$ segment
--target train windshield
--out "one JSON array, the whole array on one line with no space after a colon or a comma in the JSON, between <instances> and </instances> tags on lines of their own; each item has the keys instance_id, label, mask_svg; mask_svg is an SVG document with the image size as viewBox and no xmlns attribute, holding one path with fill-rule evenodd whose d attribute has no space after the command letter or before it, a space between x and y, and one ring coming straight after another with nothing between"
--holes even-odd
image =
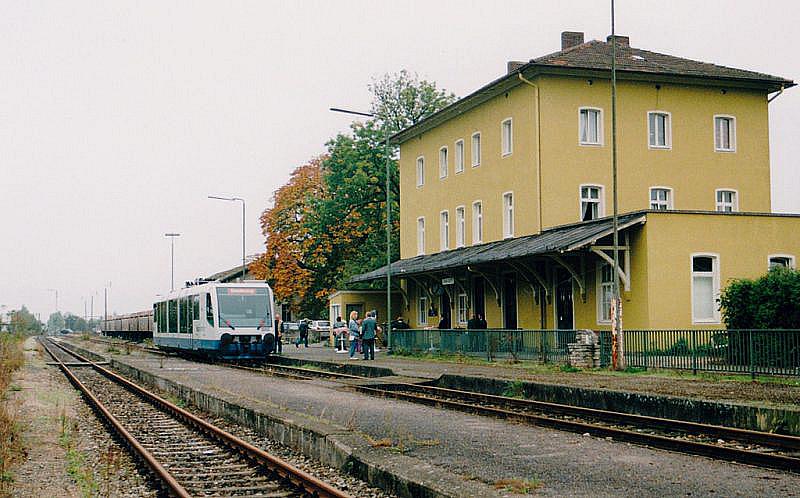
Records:
<instances>
[{"instance_id":1,"label":"train windshield","mask_svg":"<svg viewBox=\"0 0 800 498\"><path fill-rule=\"evenodd\" d=\"M219 328L256 327L271 327L271 309L267 288L245 287L240 288L234 287L217 287L219 322Z\"/></svg>"}]
</instances>

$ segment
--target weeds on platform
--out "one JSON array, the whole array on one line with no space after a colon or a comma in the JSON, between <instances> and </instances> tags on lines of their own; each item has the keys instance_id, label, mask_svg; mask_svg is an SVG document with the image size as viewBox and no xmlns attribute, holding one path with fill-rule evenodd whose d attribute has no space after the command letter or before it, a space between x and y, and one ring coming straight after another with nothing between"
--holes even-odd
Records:
<instances>
[{"instance_id":1,"label":"weeds on platform","mask_svg":"<svg viewBox=\"0 0 800 498\"><path fill-rule=\"evenodd\" d=\"M504 479L496 481L494 484L495 489L501 490L517 494L532 494L537 489L541 487L543 483L539 479L534 477L535 478L523 479Z\"/></svg>"},{"instance_id":2,"label":"weeds on platform","mask_svg":"<svg viewBox=\"0 0 800 498\"><path fill-rule=\"evenodd\" d=\"M75 448L74 436L77 431L77 422L71 421L63 409L60 418L60 427L59 444L66 450L67 472L80 488L83 496L97 496L99 493L99 487L93 476L91 469L87 467L84 454L79 450Z\"/></svg>"},{"instance_id":3,"label":"weeds on platform","mask_svg":"<svg viewBox=\"0 0 800 498\"><path fill-rule=\"evenodd\" d=\"M502 394L502 396L514 398L524 398L525 396L524 390L525 384L523 381L517 380L516 381L512 381L507 385Z\"/></svg>"},{"instance_id":4,"label":"weeds on platform","mask_svg":"<svg viewBox=\"0 0 800 498\"><path fill-rule=\"evenodd\" d=\"M19 391L21 387L10 384L13 373L23 365L24 357L22 346L24 335L15 333L0 333L0 396L0 456L0 496L5 496L14 478L11 467L24 453L20 435L22 428L18 420L18 414L7 400L6 391Z\"/></svg>"}]
</instances>

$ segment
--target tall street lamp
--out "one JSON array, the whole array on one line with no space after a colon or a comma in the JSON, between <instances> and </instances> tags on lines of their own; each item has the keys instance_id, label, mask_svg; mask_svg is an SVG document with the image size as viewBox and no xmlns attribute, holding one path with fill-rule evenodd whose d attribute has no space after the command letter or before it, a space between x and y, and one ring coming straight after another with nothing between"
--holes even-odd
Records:
<instances>
[{"instance_id":1,"label":"tall street lamp","mask_svg":"<svg viewBox=\"0 0 800 498\"><path fill-rule=\"evenodd\" d=\"M391 323L391 232L391 214L390 165L389 129L388 122L384 122L385 144L385 159L386 203L386 263L387 267L386 296L387 320L387 349L391 352L391 332L392 328ZM378 117L374 114L338 108L330 108L330 111L373 118Z\"/></svg>"},{"instance_id":2,"label":"tall street lamp","mask_svg":"<svg viewBox=\"0 0 800 498\"><path fill-rule=\"evenodd\" d=\"M175 238L180 236L180 233L165 233L164 236L170 238L171 244L171 291L174 291L174 242Z\"/></svg>"},{"instance_id":3,"label":"tall street lamp","mask_svg":"<svg viewBox=\"0 0 800 498\"><path fill-rule=\"evenodd\" d=\"M209 195L208 198L212 199L228 201L240 201L242 204L242 276L241 278L243 282L245 279L246 268L245 247L245 199L238 197L225 197Z\"/></svg>"}]
</instances>

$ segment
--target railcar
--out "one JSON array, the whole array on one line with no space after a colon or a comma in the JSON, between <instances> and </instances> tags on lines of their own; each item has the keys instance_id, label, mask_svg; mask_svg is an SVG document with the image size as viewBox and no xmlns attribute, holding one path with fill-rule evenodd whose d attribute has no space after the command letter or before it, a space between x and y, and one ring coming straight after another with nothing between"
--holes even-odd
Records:
<instances>
[{"instance_id":1,"label":"railcar","mask_svg":"<svg viewBox=\"0 0 800 498\"><path fill-rule=\"evenodd\" d=\"M144 311L135 313L110 317L101 321L101 330L103 335L123 338L131 340L137 341L152 337L153 325L153 311Z\"/></svg>"},{"instance_id":2,"label":"railcar","mask_svg":"<svg viewBox=\"0 0 800 498\"><path fill-rule=\"evenodd\" d=\"M171 292L164 300L153 304L153 343L162 349L189 352L206 356L225 359L258 359L272 353L275 346L274 315L274 302L271 288L264 282L225 283L213 282L202 283Z\"/></svg>"}]
</instances>

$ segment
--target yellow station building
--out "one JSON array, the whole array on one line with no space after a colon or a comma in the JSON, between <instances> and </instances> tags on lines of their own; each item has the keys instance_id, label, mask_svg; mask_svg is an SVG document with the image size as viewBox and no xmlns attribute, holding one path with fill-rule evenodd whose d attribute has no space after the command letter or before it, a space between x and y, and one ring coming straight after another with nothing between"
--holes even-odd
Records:
<instances>
[{"instance_id":1,"label":"yellow station building","mask_svg":"<svg viewBox=\"0 0 800 498\"><path fill-rule=\"evenodd\" d=\"M611 40L584 42L583 33L563 32L560 51L524 62L509 62L506 74L392 138L400 147L400 260L392 264L399 312L415 328L434 326L446 315L454 328L463 327L473 314L484 314L490 328L561 329L610 329L609 311L612 288ZM619 237L624 323L627 329L723 328L716 300L730 279L758 277L774 265L795 266L800 249L800 215L771 214L768 118L770 101L795 83L784 78L690 60L631 47L627 37L617 36L617 114ZM364 299L365 295L345 292L335 295L336 308L344 311L351 299ZM384 281L387 268L354 277L351 282Z\"/></svg>"}]
</instances>

